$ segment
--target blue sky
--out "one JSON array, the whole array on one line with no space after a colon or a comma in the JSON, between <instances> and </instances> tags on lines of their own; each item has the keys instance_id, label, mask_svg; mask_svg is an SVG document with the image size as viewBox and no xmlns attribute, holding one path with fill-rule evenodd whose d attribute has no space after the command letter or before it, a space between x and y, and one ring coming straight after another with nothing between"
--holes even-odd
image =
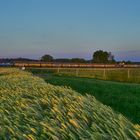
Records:
<instances>
[{"instance_id":1,"label":"blue sky","mask_svg":"<svg viewBox=\"0 0 140 140\"><path fill-rule=\"evenodd\" d=\"M52 54L55 58L70 57L83 57L87 59L91 58L93 52L100 49L113 52L115 55L117 60L123 60L121 59L136 61L140 61L140 0L0 0L0 57L23 57L38 58L44 54Z\"/></svg>"}]
</instances>

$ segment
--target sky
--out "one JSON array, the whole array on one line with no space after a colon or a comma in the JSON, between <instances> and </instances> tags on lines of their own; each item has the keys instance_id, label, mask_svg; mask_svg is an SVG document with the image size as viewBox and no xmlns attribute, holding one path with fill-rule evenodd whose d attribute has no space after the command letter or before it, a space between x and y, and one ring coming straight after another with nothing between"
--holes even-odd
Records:
<instances>
[{"instance_id":1,"label":"sky","mask_svg":"<svg viewBox=\"0 0 140 140\"><path fill-rule=\"evenodd\" d=\"M140 61L140 0L0 0L0 58L5 57L11 58L20 57L26 57L30 58L39 59L42 55L46 54L50 54L55 58L63 58L82 57L86 59L91 59L93 53L97 50L103 50L107 51L112 52L117 60L123 60Z\"/></svg>"}]
</instances>

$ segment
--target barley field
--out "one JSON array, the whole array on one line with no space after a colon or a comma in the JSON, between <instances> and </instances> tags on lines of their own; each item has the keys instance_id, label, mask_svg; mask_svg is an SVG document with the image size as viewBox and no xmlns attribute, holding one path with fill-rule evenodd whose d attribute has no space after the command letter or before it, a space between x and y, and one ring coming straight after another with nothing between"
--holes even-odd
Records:
<instances>
[{"instance_id":1,"label":"barley field","mask_svg":"<svg viewBox=\"0 0 140 140\"><path fill-rule=\"evenodd\" d=\"M138 140L140 137L140 129L138 125L135 125L129 121L122 115L114 111L109 107L103 104L96 100L94 96L88 95L82 95L75 91L70 88L57 86L52 85L47 83L42 79L32 75L31 73L21 71L17 69L0 69L0 139L5 140L18 140L16 139L25 140L44 140L48 139L59 140L72 140L77 139L86 140L107 140L111 139L118 140Z\"/></svg>"}]
</instances>

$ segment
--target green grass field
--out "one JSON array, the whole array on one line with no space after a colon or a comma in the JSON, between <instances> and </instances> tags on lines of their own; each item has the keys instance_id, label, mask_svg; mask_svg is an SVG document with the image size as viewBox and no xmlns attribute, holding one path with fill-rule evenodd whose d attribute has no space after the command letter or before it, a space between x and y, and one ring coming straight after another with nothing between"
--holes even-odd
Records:
<instances>
[{"instance_id":1,"label":"green grass field","mask_svg":"<svg viewBox=\"0 0 140 140\"><path fill-rule=\"evenodd\" d=\"M116 112L109 107L103 104L90 95L83 95L69 88L57 86L52 85L47 83L42 79L29 73L21 71L17 69L0 69L0 140L47 140L45 139L53 140L86 140L112 140L110 139L119 140L138 140L140 137L140 130L139 126L132 123L122 115Z\"/></svg>"},{"instance_id":2,"label":"green grass field","mask_svg":"<svg viewBox=\"0 0 140 140\"><path fill-rule=\"evenodd\" d=\"M51 74L50 75L44 76L41 77L45 79L45 81L54 85L65 86L71 87L71 88L84 95L85 95L85 93L92 95L94 95L94 97L103 103L111 107L116 111L121 113L125 116L131 121L135 123L139 123L140 125L140 85L138 84L132 84L117 82L105 81L93 79L85 78L71 77L63 76L59 76Z\"/></svg>"},{"instance_id":3,"label":"green grass field","mask_svg":"<svg viewBox=\"0 0 140 140\"><path fill-rule=\"evenodd\" d=\"M109 68L105 69L97 68L66 68L47 68L45 69L42 68L38 69L29 69L34 73L43 73L41 74L46 73L55 73L60 75L69 76L83 77L90 78L100 79L104 80L113 81L125 82L134 83L140 83L140 68Z\"/></svg>"}]
</instances>

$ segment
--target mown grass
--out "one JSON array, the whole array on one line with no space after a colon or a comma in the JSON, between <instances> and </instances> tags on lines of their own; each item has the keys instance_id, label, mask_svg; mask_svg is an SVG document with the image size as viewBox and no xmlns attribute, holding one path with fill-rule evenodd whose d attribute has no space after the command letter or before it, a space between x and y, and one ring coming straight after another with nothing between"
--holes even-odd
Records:
<instances>
[{"instance_id":1,"label":"mown grass","mask_svg":"<svg viewBox=\"0 0 140 140\"><path fill-rule=\"evenodd\" d=\"M73 90L69 88L51 85L46 83L43 79L34 76L29 73L25 72L15 69L0 69L0 127L0 139L5 140L14 140L18 139L23 140L44 140L48 139L57 140L74 140L78 139L85 140L85 139L92 140L108 140L112 139L121 140L129 140L127 139L138 140L140 137L140 132L139 126L135 126L128 120L120 114L114 111L109 107L104 105L95 99L94 96L88 95L84 96Z\"/></svg>"},{"instance_id":2,"label":"mown grass","mask_svg":"<svg viewBox=\"0 0 140 140\"><path fill-rule=\"evenodd\" d=\"M48 75L46 76L41 77L44 78L46 82L53 84L53 85L66 86L70 87L75 90L82 94L89 93L87 94L93 95L100 101L104 104L105 104L111 107L116 111L120 112L121 113L125 116L131 121L135 123L139 123L140 125L140 85L138 84L132 84L116 82L106 81L99 80L86 78L69 77L67 76Z\"/></svg>"}]
</instances>

